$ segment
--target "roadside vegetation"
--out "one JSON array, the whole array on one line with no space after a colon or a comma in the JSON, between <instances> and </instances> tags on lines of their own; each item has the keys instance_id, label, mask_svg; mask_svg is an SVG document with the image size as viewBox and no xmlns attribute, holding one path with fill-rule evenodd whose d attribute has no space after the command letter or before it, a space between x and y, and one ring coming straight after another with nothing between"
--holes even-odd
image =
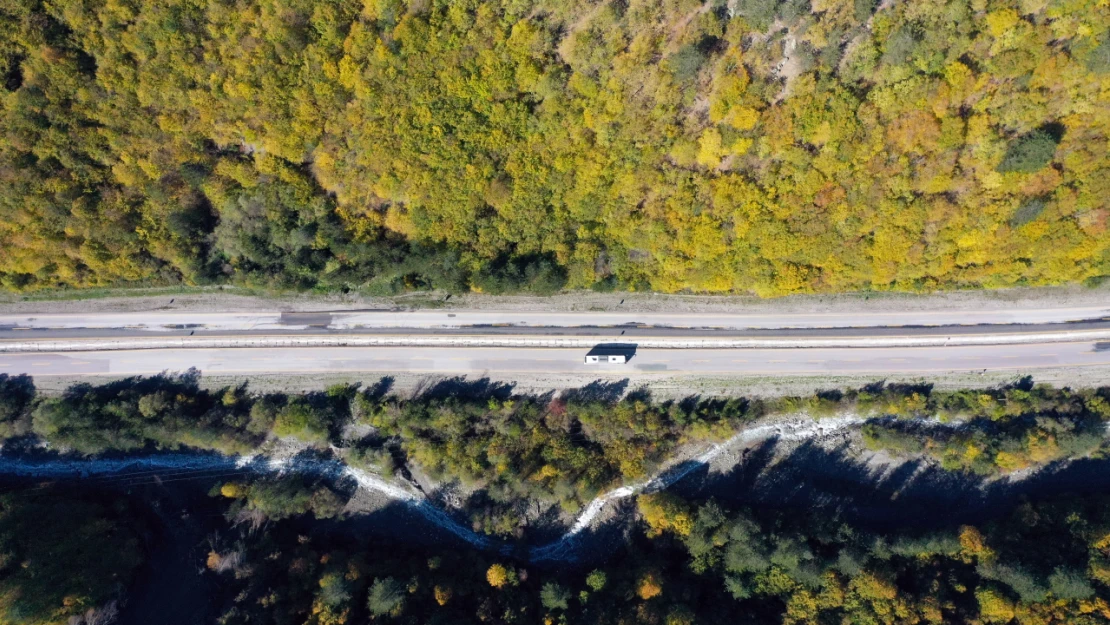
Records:
<instances>
[{"instance_id":1,"label":"roadside vegetation","mask_svg":"<svg viewBox=\"0 0 1110 625\"><path fill-rule=\"evenodd\" d=\"M1027 379L1012 387L989 392L969 391L930 394L923 406L917 406L913 394L899 402L880 402L885 418L872 420L863 426L864 441L869 448L887 451L897 456L925 456L938 460L944 469L990 476L1040 466L1054 461L1085 456L1101 448L1106 442L1106 426L1110 416L1110 394L1106 390L1079 392L1033 384ZM941 422L941 426L907 419L916 416L930 416Z\"/></svg>"},{"instance_id":2,"label":"roadside vegetation","mask_svg":"<svg viewBox=\"0 0 1110 625\"><path fill-rule=\"evenodd\" d=\"M872 385L859 389L771 399L721 399L692 397L682 401L656 401L640 390L625 394L624 386L598 383L557 396L515 395L509 386L457 379L441 381L406 399L390 393L388 378L366 387L343 385L308 394L253 393L245 386L209 390L201 387L198 372L129 378L97 386L79 383L58 396L38 396L30 376L0 376L0 424L13 442L27 436L44 440L58 451L89 455L111 452L190 449L233 454L255 453L280 439L379 474L407 476L417 471L465 496L462 506L476 531L519 539L536 519L537 505L551 514L573 514L598 495L621 484L639 482L655 474L687 443L722 442L751 422L778 416L805 415L817 419L849 414L868 419L861 431L866 446L906 458L931 457L947 470L989 476L1100 453L1106 443L1105 426L1110 417L1110 389L1069 389L1035 384L1027 378L1002 388L970 391L936 391L929 385ZM306 484L287 497L269 491L264 484L228 486L245 516L273 516L283 496L294 511L314 496L332 500L316 485Z\"/></svg>"},{"instance_id":3,"label":"roadside vegetation","mask_svg":"<svg viewBox=\"0 0 1110 625\"><path fill-rule=\"evenodd\" d=\"M977 419L951 427L923 427L891 421L872 422L862 426L865 444L871 449L888 451L896 456L909 457L925 456L937 460L944 469L988 476L1007 473L1070 458L1083 457L1101 448L1106 442L1106 422L1087 414L1027 415L996 420Z\"/></svg>"},{"instance_id":4,"label":"roadside vegetation","mask_svg":"<svg viewBox=\"0 0 1110 625\"><path fill-rule=\"evenodd\" d=\"M859 0L542 0L246 0L239 2L60 0L9 0L0 14L0 287L23 291L60 286L239 284L247 287L346 290L380 294L432 287L456 291L549 293L565 287L774 295L857 290L926 290L1086 281L1110 274L1106 85L1110 77L1110 14L1104 4L1075 0L942 0L918 3Z\"/></svg>"}]
</instances>

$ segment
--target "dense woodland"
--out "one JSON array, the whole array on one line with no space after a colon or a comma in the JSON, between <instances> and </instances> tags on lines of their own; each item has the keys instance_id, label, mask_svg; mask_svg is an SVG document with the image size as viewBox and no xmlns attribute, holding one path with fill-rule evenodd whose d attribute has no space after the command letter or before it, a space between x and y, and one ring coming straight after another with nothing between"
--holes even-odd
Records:
<instances>
[{"instance_id":1,"label":"dense woodland","mask_svg":"<svg viewBox=\"0 0 1110 625\"><path fill-rule=\"evenodd\" d=\"M226 508L229 521L196 557L218 585L220 624L344 625L350 623L434 624L441 623L640 625L853 623L861 625L951 623L1042 625L1092 625L1110 620L1110 499L1066 496L1022 503L979 525L951 525L911 531L876 531L841 521L833 511L817 515L770 508L729 510L712 501L686 501L673 495L653 494L639 497L640 522L602 565L545 567L463 547L439 549L398 544L334 525L317 532L304 515L328 516L330 503L282 511L264 524L243 525L239 500ZM134 565L114 554L103 562L79 558L67 570L67 585L108 586L97 576ZM106 529L100 519L79 506L36 519L52 535L58 525L87 532ZM8 591L41 592L55 600L62 593L33 576L20 575L4 582ZM51 544L33 541L21 546L21 557L34 561L56 554ZM3 502L8 515L41 511L15 497ZM16 615L7 623L64 623L64 619L38 611L36 620ZM0 609L14 615L10 594L0 595ZM302 483L268 488L306 489Z\"/></svg>"},{"instance_id":2,"label":"dense woodland","mask_svg":"<svg viewBox=\"0 0 1110 625\"><path fill-rule=\"evenodd\" d=\"M0 284L9 289L116 284L234 283L274 288L351 289L372 294L427 287L549 293L565 286L778 294L857 289L927 289L1084 281L1110 274L1110 110L1110 6L1097 0L937 0L926 2L859 0L337 0L7 0L0 5Z\"/></svg>"},{"instance_id":3,"label":"dense woodland","mask_svg":"<svg viewBox=\"0 0 1110 625\"><path fill-rule=\"evenodd\" d=\"M292 440L353 466L388 476L419 470L440 484L456 485L467 498L461 505L475 530L518 540L532 531L537 504L554 515L572 514L603 491L655 475L684 443L722 441L749 423L766 417L805 414L818 419L849 413L869 418L861 430L867 446L907 458L932 457L942 469L986 477L1102 453L1107 449L1105 429L1110 417L1110 388L1075 390L1035 384L1029 377L995 390L939 391L928 385L872 385L865 388L772 399L704 399L656 401L648 393L599 384L553 396L514 394L511 388L482 381L446 380L406 399L389 392L388 378L368 386L342 385L303 395L253 393L245 386L205 390L196 371L183 374L124 379L102 385L76 384L59 396L38 395L30 376L0 376L0 432L13 444L29 436L45 441L58 451L87 455L127 451L193 449L240 455L256 451L274 439ZM300 512L315 498L330 502L332 515L342 507L319 483L307 482L290 491L276 491L264 483L232 485L225 495L239 502L245 518L264 517L286 495Z\"/></svg>"},{"instance_id":4,"label":"dense woodland","mask_svg":"<svg viewBox=\"0 0 1110 625\"><path fill-rule=\"evenodd\" d=\"M137 569L144 559L143 534L145 529L142 517L125 498L91 495L87 489L18 487L6 486L0 498L0 622L15 625L104 625L113 621L119 613L119 600L132 584Z\"/></svg>"},{"instance_id":5,"label":"dense woodland","mask_svg":"<svg viewBox=\"0 0 1110 625\"><path fill-rule=\"evenodd\" d=\"M133 580L155 541L190 535L204 544L188 545L196 567L213 582L213 621L225 625L275 624L302 625L474 623L680 625L750 622L783 623L1086 625L1110 621L1110 498L1052 493L1004 504L970 526L940 516L895 530L840 517L835 505L802 513L775 503L752 509L710 499L685 499L666 490L638 497L638 522L597 563L536 565L502 552L375 540L348 506L355 491L339 474L206 474L168 488L155 478L152 491L105 479L80 489L39 482L12 482L0 489L0 621L23 625L96 625L126 607ZM385 473L420 469L446 482L458 480L482 496L462 505L478 530L509 538L531 538L523 510L537 502L571 512L600 490L650 475L682 442L722 438L756 418L804 412L817 419L849 413L867 417L862 434L867 445L910 457L933 456L940 468L979 478L1070 458L1104 455L1110 389L1070 390L1021 380L997 389L940 392L927 385L882 385L777 399L655 401L647 394L599 384L554 396L525 396L483 381L447 380L406 399L390 393L388 380L300 395L254 393L244 386L205 390L195 372L73 386L61 395L39 394L29 376L0 376L0 420L9 454L47 442L53 451L84 455L172 448L251 453L278 437L317 447L314 452ZM150 532L151 515L139 508L177 488L208 489L208 508L196 512L209 529L194 533Z\"/></svg>"},{"instance_id":6,"label":"dense woodland","mask_svg":"<svg viewBox=\"0 0 1110 625\"><path fill-rule=\"evenodd\" d=\"M711 500L691 502L666 493L639 497L639 522L602 565L546 567L464 547L441 549L384 542L337 524L318 532L308 516L329 517L333 502L317 495L306 505L272 510L267 522L244 525L242 495L225 484L214 500L227 516L226 524L193 551L197 570L211 580L210 591L217 597L211 622L229 625L267 623L297 625L484 623L501 624L682 625L748 622L791 623L1092 625L1110 620L1110 498L1061 496L1025 502L982 523L911 531L876 531L841 521L834 512L812 516L785 509L728 509ZM142 515L131 498L118 491L41 487L9 488L0 501L0 618L15 625L99 625L134 596L133 576L146 554L141 546ZM289 484L273 480L247 487L291 492L330 491L292 480Z\"/></svg>"}]
</instances>

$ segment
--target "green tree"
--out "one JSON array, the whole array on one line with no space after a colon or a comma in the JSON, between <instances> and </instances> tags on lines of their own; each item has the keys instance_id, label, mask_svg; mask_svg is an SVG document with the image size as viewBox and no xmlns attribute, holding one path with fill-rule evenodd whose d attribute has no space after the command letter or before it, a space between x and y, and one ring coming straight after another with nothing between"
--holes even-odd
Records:
<instances>
[{"instance_id":1,"label":"green tree","mask_svg":"<svg viewBox=\"0 0 1110 625\"><path fill-rule=\"evenodd\" d=\"M548 610L567 610L569 606L570 593L565 587L553 582L549 582L544 584L540 592L540 597L542 605Z\"/></svg>"},{"instance_id":2,"label":"green tree","mask_svg":"<svg viewBox=\"0 0 1110 625\"><path fill-rule=\"evenodd\" d=\"M1039 130L1019 138L1012 142L998 168L999 172L1035 173L1051 162L1057 148L1058 142L1052 135L1045 131Z\"/></svg>"},{"instance_id":3,"label":"green tree","mask_svg":"<svg viewBox=\"0 0 1110 625\"><path fill-rule=\"evenodd\" d=\"M305 398L301 397L293 397L277 413L274 420L273 433L280 437L295 437L307 442L322 442L327 440L329 424L324 413Z\"/></svg>"},{"instance_id":4,"label":"green tree","mask_svg":"<svg viewBox=\"0 0 1110 625\"><path fill-rule=\"evenodd\" d=\"M402 611L405 600L405 590L403 584L391 577L376 579L370 588L367 603L367 607L373 616L398 615Z\"/></svg>"}]
</instances>

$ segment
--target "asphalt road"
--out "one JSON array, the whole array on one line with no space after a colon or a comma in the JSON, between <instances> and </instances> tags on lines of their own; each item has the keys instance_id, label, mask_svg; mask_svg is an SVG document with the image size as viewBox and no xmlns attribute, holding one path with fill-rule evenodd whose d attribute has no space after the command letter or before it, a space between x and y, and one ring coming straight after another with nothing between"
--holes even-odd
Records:
<instances>
[{"instance_id":1,"label":"asphalt road","mask_svg":"<svg viewBox=\"0 0 1110 625\"><path fill-rule=\"evenodd\" d=\"M638 326L661 328L750 330L761 329L863 328L1000 324L1045 324L1110 319L1110 306L1106 306L976 310L785 314L714 314L678 313L461 311L399 311L385 310L350 312L252 312L210 313L158 311L125 313L0 315L0 331L60 329L71 330L115 329L147 332L190 330L210 332L326 329L344 331L405 328L414 329L450 329L482 327L547 328L572 328Z\"/></svg>"},{"instance_id":2,"label":"asphalt road","mask_svg":"<svg viewBox=\"0 0 1110 625\"><path fill-rule=\"evenodd\" d=\"M207 313L160 311L117 313L0 315L0 348L9 345L13 353L0 353L0 373L28 373L40 376L147 374L195 367L209 374L306 374L332 372L475 374L676 374L759 375L889 373L1007 370L1110 365L1110 349L1097 349L1110 327L1110 305L1009 310L778 314L701 314L600 312L394 311ZM535 347L519 341L514 347L482 347L480 341L433 347L363 346L256 347L265 336L385 334L400 338L442 335L496 336L508 332L525 336L551 338L556 347ZM584 365L582 342L641 341L638 352L627 365ZM709 350L707 342L689 341L685 348L651 349L650 335L715 337L774 335L787 341L735 341ZM208 347L173 348L171 340L147 349L133 349L137 344L118 339L179 337ZM893 347L891 336L936 336L932 343L965 343L933 347ZM977 336L993 336L987 342L1018 343L1008 337L1049 332L1057 343L1029 335L1025 344L974 345ZM49 346L41 352L15 354L17 343ZM81 344L55 353L69 337L91 342L95 348ZM212 337L230 338L241 345L229 345ZM837 337L840 347L829 347L828 337ZM568 346L576 336L578 347Z\"/></svg>"},{"instance_id":3,"label":"asphalt road","mask_svg":"<svg viewBox=\"0 0 1110 625\"><path fill-rule=\"evenodd\" d=\"M908 348L762 349L639 349L627 365L584 365L585 350L560 348L424 348L414 347L290 348L164 349L92 352L0 354L0 373L28 373L37 376L112 375L147 374L195 367L208 374L292 374L342 372L469 374L496 373L560 374L581 373L615 376L633 374L814 375L870 373L926 373L993 370L1031 371L1040 368L1110 366L1110 350L1093 341L1049 344Z\"/></svg>"}]
</instances>

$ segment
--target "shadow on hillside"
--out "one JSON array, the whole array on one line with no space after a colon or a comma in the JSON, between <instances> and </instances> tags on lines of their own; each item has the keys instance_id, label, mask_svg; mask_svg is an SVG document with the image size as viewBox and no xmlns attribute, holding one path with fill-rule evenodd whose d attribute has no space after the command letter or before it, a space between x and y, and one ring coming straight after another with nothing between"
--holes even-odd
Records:
<instances>
[{"instance_id":1,"label":"shadow on hillside","mask_svg":"<svg viewBox=\"0 0 1110 625\"><path fill-rule=\"evenodd\" d=\"M1079 495L1104 493L1110 485L1110 460L1088 459L1050 465L1022 480L997 479L989 480L967 473L947 471L923 461L912 461L882 469L873 468L850 453L846 445L830 449L807 441L778 459L778 441L770 439L750 449L742 461L726 473L710 473L705 468L693 471L673 487L678 493L697 498L713 497L725 507L771 507L830 517L880 531L897 528L936 529L979 523L1005 515L1020 501L1044 499L1066 492Z\"/></svg>"}]
</instances>

